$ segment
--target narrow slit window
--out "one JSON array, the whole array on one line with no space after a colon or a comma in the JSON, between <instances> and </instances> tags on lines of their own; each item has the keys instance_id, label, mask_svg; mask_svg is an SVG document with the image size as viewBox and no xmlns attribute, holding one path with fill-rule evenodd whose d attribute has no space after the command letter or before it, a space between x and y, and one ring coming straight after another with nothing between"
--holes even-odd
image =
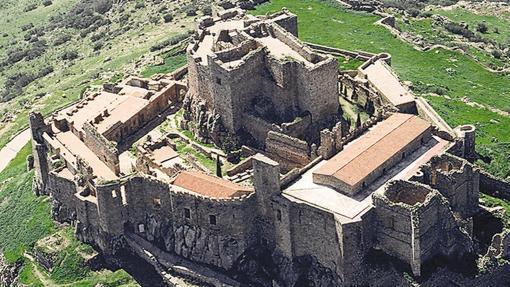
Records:
<instances>
[{"instance_id":1,"label":"narrow slit window","mask_svg":"<svg viewBox=\"0 0 510 287\"><path fill-rule=\"evenodd\" d=\"M209 215L209 221L211 225L216 225L217 223L217 219L215 215Z\"/></svg>"}]
</instances>

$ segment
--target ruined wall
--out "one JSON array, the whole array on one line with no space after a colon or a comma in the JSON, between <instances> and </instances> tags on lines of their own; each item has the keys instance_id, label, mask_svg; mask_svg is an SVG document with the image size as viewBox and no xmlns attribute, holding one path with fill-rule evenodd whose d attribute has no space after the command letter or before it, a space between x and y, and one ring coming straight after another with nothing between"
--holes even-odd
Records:
<instances>
[{"instance_id":1,"label":"ruined wall","mask_svg":"<svg viewBox=\"0 0 510 287\"><path fill-rule=\"evenodd\" d=\"M39 113L30 113L29 118L29 123L31 134L32 149L32 153L34 160L34 166L35 174L33 186L33 192L37 195L49 194L46 188L48 180L48 176L49 170L47 158L47 148L44 142L43 133L48 129L41 114Z\"/></svg>"},{"instance_id":2,"label":"ruined wall","mask_svg":"<svg viewBox=\"0 0 510 287\"><path fill-rule=\"evenodd\" d=\"M297 63L296 80L298 85L297 90L299 91L298 98L298 102L301 110L310 112L313 122L317 122L325 120L332 115L336 115L339 110L338 88L337 71L337 59L330 58L324 62L319 63L315 67L311 68L304 67Z\"/></svg>"},{"instance_id":3,"label":"ruined wall","mask_svg":"<svg viewBox=\"0 0 510 287\"><path fill-rule=\"evenodd\" d=\"M114 144L97 132L97 130L89 123L83 123L83 129L85 136L83 137L83 141L87 147L97 155L117 176L120 172L119 159L119 154L117 149Z\"/></svg>"},{"instance_id":4,"label":"ruined wall","mask_svg":"<svg viewBox=\"0 0 510 287\"><path fill-rule=\"evenodd\" d=\"M480 178L479 185L480 191L486 194L499 198L503 199L510 200L510 182L503 179L500 179L491 175L484 171L480 171Z\"/></svg>"},{"instance_id":5,"label":"ruined wall","mask_svg":"<svg viewBox=\"0 0 510 287\"><path fill-rule=\"evenodd\" d=\"M274 22L290 33L296 37L298 37L298 21L297 16L291 13L289 13L285 11L285 12L276 13L272 15ZM287 13L286 17L282 17L281 15L286 15L283 13Z\"/></svg>"},{"instance_id":6,"label":"ruined wall","mask_svg":"<svg viewBox=\"0 0 510 287\"><path fill-rule=\"evenodd\" d=\"M373 194L377 223L376 229L378 246L386 253L396 257L408 263L417 277L421 274L421 265L426 261L437 255L454 256L459 256L473 251L473 243L467 232L459 224L450 208L447 200L438 192L424 185L405 181L393 181L385 190L384 194Z\"/></svg>"},{"instance_id":7,"label":"ruined wall","mask_svg":"<svg viewBox=\"0 0 510 287\"><path fill-rule=\"evenodd\" d=\"M286 135L281 133L270 131L266 139L266 144L265 144L267 152L275 155L284 160L289 161L303 165L306 165L310 160L310 153L308 144L304 141Z\"/></svg>"},{"instance_id":8,"label":"ruined wall","mask_svg":"<svg viewBox=\"0 0 510 287\"><path fill-rule=\"evenodd\" d=\"M269 131L281 131L275 124L271 124L260 118L249 114L245 114L242 121L244 130L250 134L256 141L259 146L262 147L265 145L266 138Z\"/></svg>"},{"instance_id":9,"label":"ruined wall","mask_svg":"<svg viewBox=\"0 0 510 287\"><path fill-rule=\"evenodd\" d=\"M427 165L423 166L421 170L424 175L416 180L428 185L437 190L448 199L453 211L457 212L465 218L473 216L478 210L479 189L480 175L479 170L465 160L451 155L444 154L438 157L433 157Z\"/></svg>"}]
</instances>

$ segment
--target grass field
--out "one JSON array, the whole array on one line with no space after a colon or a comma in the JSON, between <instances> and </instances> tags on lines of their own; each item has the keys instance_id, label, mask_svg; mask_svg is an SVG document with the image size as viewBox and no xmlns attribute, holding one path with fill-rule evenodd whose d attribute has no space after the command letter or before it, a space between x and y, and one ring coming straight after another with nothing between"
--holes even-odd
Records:
<instances>
[{"instance_id":1,"label":"grass field","mask_svg":"<svg viewBox=\"0 0 510 287\"><path fill-rule=\"evenodd\" d=\"M163 55L164 61L164 65L158 65L146 67L144 71L141 72L141 75L148 78L156 74L163 74L172 72L177 69L186 65L187 61L186 54L183 49L180 49L176 51L171 51Z\"/></svg>"},{"instance_id":2,"label":"grass field","mask_svg":"<svg viewBox=\"0 0 510 287\"><path fill-rule=\"evenodd\" d=\"M432 10L433 13L448 17L451 20L457 22L463 22L469 25L472 29L476 28L478 24L483 22L487 25L488 29L487 33L483 34L483 37L490 39L502 44L508 44L510 40L510 13L506 13L502 15L486 15L492 12L488 11L485 13L475 13L466 9L460 8L454 9L438 9Z\"/></svg>"},{"instance_id":3,"label":"grass field","mask_svg":"<svg viewBox=\"0 0 510 287\"><path fill-rule=\"evenodd\" d=\"M489 72L469 57L459 53L441 49L422 52L396 38L383 27L374 24L379 18L368 13L347 11L330 1L310 0L297 1L287 0L274 0L258 7L253 13L258 14L274 13L286 7L298 16L299 26L299 37L304 41L351 50L363 50L374 53L387 52L392 54L392 65L403 81L412 81L416 93L426 93L435 88L444 88L446 97L442 98L427 96L428 100L452 126L462 123L473 123L478 129L478 152L494 156L494 162L487 166L493 173L505 177L510 176L510 165L508 161L510 150L501 145L493 144L510 142L509 125L509 118L482 108L473 108L459 100L464 97L474 102L506 111L510 106L510 77ZM455 109L448 109L447 103ZM458 117L461 113L463 118Z\"/></svg>"}]
</instances>

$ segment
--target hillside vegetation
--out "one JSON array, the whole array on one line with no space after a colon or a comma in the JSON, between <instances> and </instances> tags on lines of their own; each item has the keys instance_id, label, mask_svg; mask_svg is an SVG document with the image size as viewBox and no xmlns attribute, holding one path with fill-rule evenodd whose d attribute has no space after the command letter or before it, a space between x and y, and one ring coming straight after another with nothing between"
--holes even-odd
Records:
<instances>
[{"instance_id":1,"label":"hillside vegetation","mask_svg":"<svg viewBox=\"0 0 510 287\"><path fill-rule=\"evenodd\" d=\"M167 69L161 68L155 72L167 72L175 66L167 63L158 55L171 45L175 44L174 39L181 40L187 37L196 17L209 12L211 2L186 0L177 1L91 0L7 0L0 3L0 25L5 28L0 36L0 108L0 148L4 146L9 139L27 125L27 115L30 110L37 109L46 114L77 100L86 89L94 89L106 81L119 80L128 74L138 74L147 66L166 65Z\"/></svg>"}]
</instances>

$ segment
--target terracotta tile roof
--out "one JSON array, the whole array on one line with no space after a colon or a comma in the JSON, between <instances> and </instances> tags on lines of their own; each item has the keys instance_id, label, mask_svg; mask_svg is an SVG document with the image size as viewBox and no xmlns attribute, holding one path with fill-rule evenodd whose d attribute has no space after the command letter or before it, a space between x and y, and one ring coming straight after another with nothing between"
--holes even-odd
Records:
<instances>
[{"instance_id":1,"label":"terracotta tile roof","mask_svg":"<svg viewBox=\"0 0 510 287\"><path fill-rule=\"evenodd\" d=\"M219 198L229 198L243 195L252 192L253 190L249 188L238 185L227 180L193 171L181 171L171 183L174 185L199 194L210 197Z\"/></svg>"},{"instance_id":2,"label":"terracotta tile roof","mask_svg":"<svg viewBox=\"0 0 510 287\"><path fill-rule=\"evenodd\" d=\"M365 178L395 155L405 149L410 143L424 134L430 129L430 124L414 115L404 114L394 114L371 129L357 140L346 146L345 149L332 158L317 170L315 174L332 177L343 182L348 185L353 186L362 182Z\"/></svg>"}]
</instances>

